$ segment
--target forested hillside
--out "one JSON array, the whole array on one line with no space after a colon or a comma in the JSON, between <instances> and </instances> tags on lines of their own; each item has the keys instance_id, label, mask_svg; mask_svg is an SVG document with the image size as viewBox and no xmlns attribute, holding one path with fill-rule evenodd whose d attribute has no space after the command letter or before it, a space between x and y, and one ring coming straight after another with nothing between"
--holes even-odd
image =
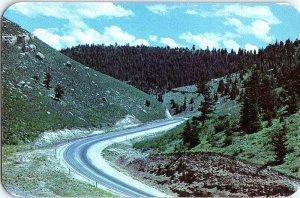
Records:
<instances>
[{"instance_id":1,"label":"forested hillside","mask_svg":"<svg viewBox=\"0 0 300 198\"><path fill-rule=\"evenodd\" d=\"M204 82L212 78L220 77L237 71L243 68L249 68L253 63L255 59L253 52L247 52L241 49L238 54L233 51L229 52L225 49L201 50L197 49L160 47L155 47L139 46L135 47L129 46L124 46L84 45L61 50L61 52L75 60L104 73L124 81L127 81L134 86L148 93L163 93L172 88Z\"/></svg>"},{"instance_id":2,"label":"forested hillside","mask_svg":"<svg viewBox=\"0 0 300 198\"><path fill-rule=\"evenodd\" d=\"M300 164L299 160L300 152L300 135L299 131L300 125L300 44L298 40L292 42L288 40L285 44L282 42L267 46L267 48L255 55L255 61L250 69L242 69L237 73L221 78L213 80L206 84L201 94L201 101L197 109L199 114L181 126L163 135L139 142L135 144L135 148L141 148L156 153L165 153L169 154L187 152L213 152L227 155L259 165L258 172L269 166L282 173L300 178ZM187 93L183 93L181 97L186 97ZM187 105L184 102L182 106Z\"/></svg>"},{"instance_id":3,"label":"forested hillside","mask_svg":"<svg viewBox=\"0 0 300 198\"><path fill-rule=\"evenodd\" d=\"M295 47L299 45L299 40L292 42L288 40L285 42L271 44L264 49L260 49L257 51L248 51L241 49L237 52L233 51L228 52L226 49L208 49L204 50L193 47L191 49L185 48L154 47L140 46L134 47L129 45L125 46L112 45L108 46L100 45L81 45L74 47L61 50L61 52L75 60L90 67L121 80L126 81L136 87L148 93L152 93L156 94L163 93L173 88L193 84L200 84L211 79L220 77L245 69L249 69L255 64L259 65L264 64L267 70L275 66L275 64L283 64L283 60L287 63L291 63Z\"/></svg>"}]
</instances>

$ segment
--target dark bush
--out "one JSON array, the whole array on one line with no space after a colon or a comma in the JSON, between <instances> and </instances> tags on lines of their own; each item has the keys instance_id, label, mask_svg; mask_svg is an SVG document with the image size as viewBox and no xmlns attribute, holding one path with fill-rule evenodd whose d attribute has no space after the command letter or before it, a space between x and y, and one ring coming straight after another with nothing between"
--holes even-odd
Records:
<instances>
[{"instance_id":1,"label":"dark bush","mask_svg":"<svg viewBox=\"0 0 300 198\"><path fill-rule=\"evenodd\" d=\"M150 106L150 101L148 100L145 101L145 106L148 107Z\"/></svg>"},{"instance_id":2,"label":"dark bush","mask_svg":"<svg viewBox=\"0 0 300 198\"><path fill-rule=\"evenodd\" d=\"M216 133L217 131L217 133L225 130L229 130L230 128L230 121L227 119L223 120L222 120L218 122L214 125L215 131Z\"/></svg>"}]
</instances>

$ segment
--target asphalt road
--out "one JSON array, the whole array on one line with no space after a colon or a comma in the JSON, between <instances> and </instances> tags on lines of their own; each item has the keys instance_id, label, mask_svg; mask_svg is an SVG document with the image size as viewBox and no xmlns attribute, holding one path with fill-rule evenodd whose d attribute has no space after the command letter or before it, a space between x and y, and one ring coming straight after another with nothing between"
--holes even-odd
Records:
<instances>
[{"instance_id":1,"label":"asphalt road","mask_svg":"<svg viewBox=\"0 0 300 198\"><path fill-rule=\"evenodd\" d=\"M173 120L165 120L144 125L132 128L120 130L113 132L90 137L77 140L72 143L64 150L63 157L66 162L74 169L81 174L90 179L107 188L124 196L137 197L154 197L155 195L149 193L142 190L138 187L120 180L111 175L100 168L95 165L87 158L87 152L90 147L102 141L112 140L115 138L132 134L148 130L162 127L181 122L185 119L181 118L176 118Z\"/></svg>"}]
</instances>

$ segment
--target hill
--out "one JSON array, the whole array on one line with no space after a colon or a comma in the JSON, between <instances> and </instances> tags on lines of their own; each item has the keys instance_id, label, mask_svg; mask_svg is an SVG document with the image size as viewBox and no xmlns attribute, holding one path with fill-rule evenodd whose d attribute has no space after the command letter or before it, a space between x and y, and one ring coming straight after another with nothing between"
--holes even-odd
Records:
<instances>
[{"instance_id":1,"label":"hill","mask_svg":"<svg viewBox=\"0 0 300 198\"><path fill-rule=\"evenodd\" d=\"M214 78L221 77L238 71L244 68L250 68L257 57L254 55L258 52L247 51L240 49L237 53L233 51L227 51L227 49L197 49L179 48L140 46L124 46L112 45L108 46L91 44L93 45L81 45L74 47L61 50L62 53L92 68L121 80L125 81L142 90L148 93L159 95L177 87L195 84L200 84Z\"/></svg>"},{"instance_id":2,"label":"hill","mask_svg":"<svg viewBox=\"0 0 300 198\"><path fill-rule=\"evenodd\" d=\"M2 95L2 118L3 142L6 144L15 144L34 140L42 131L69 128L101 128L114 125L119 120L129 115L142 122L162 118L164 117L164 110L160 103L155 99L143 92L133 87L81 64L75 61L55 50L16 24L4 18L2 18L2 86L3 90Z\"/></svg>"},{"instance_id":3,"label":"hill","mask_svg":"<svg viewBox=\"0 0 300 198\"><path fill-rule=\"evenodd\" d=\"M244 72L244 78L242 81L239 75L233 74L226 78L215 79L206 83L210 88L212 98L217 92L217 101L212 103L212 111L206 119L204 127L200 122L202 115L198 110L194 110L194 117L189 121L192 126L195 126L197 132L190 139L198 139L198 142L192 146L184 142L185 134L187 130L187 124L183 124L166 133L152 137L142 141L138 140L134 143L133 147L139 149L146 150L154 155L159 154L165 154L170 155L181 153L216 153L252 163L259 167L259 171L267 167L280 172L289 176L300 178L300 163L299 159L300 153L299 145L300 137L299 133L300 127L299 119L300 113L299 81L300 57L299 44L293 51L295 58L290 66L285 66L284 61L281 62L284 66L274 66L279 74L272 73L262 65L253 68ZM196 104L198 108L205 102L203 94L199 96L192 92L196 90L195 86L187 86L178 88L164 95L162 99L167 99L166 105L171 97L181 105L186 97L188 102L190 97L194 97L194 103L192 104L187 104L187 108ZM252 117L247 117L245 129L242 125L243 117L252 114L253 108L247 109L246 114L244 114L248 93L256 87L255 93L259 93L251 103L257 111L257 129L253 125ZM231 95L226 95L218 92L221 80L226 84L233 78L237 79L237 86L239 90L239 94L235 99L231 99ZM270 86L264 86L266 79L272 79ZM266 116L272 107L273 109L271 116ZM283 55L281 58L284 60L288 57ZM188 109L180 114L187 113Z\"/></svg>"}]
</instances>

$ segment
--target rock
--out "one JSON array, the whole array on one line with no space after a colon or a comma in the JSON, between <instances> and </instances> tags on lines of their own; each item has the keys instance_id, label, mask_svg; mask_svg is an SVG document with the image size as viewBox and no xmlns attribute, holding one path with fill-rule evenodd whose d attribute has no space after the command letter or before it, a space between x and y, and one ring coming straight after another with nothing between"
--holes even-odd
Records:
<instances>
[{"instance_id":1,"label":"rock","mask_svg":"<svg viewBox=\"0 0 300 198\"><path fill-rule=\"evenodd\" d=\"M21 34L17 36L17 44L25 44L25 37L27 37L23 34Z\"/></svg>"},{"instance_id":2,"label":"rock","mask_svg":"<svg viewBox=\"0 0 300 198\"><path fill-rule=\"evenodd\" d=\"M36 50L36 46L34 44L30 44L29 46L29 50L33 52L37 51Z\"/></svg>"},{"instance_id":3,"label":"rock","mask_svg":"<svg viewBox=\"0 0 300 198\"><path fill-rule=\"evenodd\" d=\"M68 62L64 63L64 66L71 67L72 67L72 65L70 61L66 61Z\"/></svg>"},{"instance_id":4,"label":"rock","mask_svg":"<svg viewBox=\"0 0 300 198\"><path fill-rule=\"evenodd\" d=\"M10 44L11 45L15 45L16 41L17 41L17 37L12 35L6 35L2 36L2 43Z\"/></svg>"},{"instance_id":5,"label":"rock","mask_svg":"<svg viewBox=\"0 0 300 198\"><path fill-rule=\"evenodd\" d=\"M36 58L42 61L43 61L45 57L41 52L37 52L36 54Z\"/></svg>"},{"instance_id":6,"label":"rock","mask_svg":"<svg viewBox=\"0 0 300 198\"><path fill-rule=\"evenodd\" d=\"M25 81L21 80L23 81L20 81L17 85L17 86L22 87L24 87L26 85Z\"/></svg>"},{"instance_id":7,"label":"rock","mask_svg":"<svg viewBox=\"0 0 300 198\"><path fill-rule=\"evenodd\" d=\"M29 52L29 46L26 44L24 44L21 49L23 53L28 52Z\"/></svg>"},{"instance_id":8,"label":"rock","mask_svg":"<svg viewBox=\"0 0 300 198\"><path fill-rule=\"evenodd\" d=\"M101 100L106 103L108 103L108 101L104 96Z\"/></svg>"}]
</instances>

